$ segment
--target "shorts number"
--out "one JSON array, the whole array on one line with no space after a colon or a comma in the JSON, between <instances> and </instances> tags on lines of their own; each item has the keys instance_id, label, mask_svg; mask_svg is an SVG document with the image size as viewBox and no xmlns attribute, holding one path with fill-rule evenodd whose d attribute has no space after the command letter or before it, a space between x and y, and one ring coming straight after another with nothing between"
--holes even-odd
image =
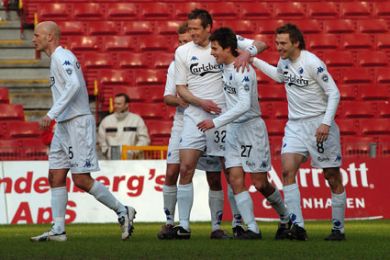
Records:
<instances>
[{"instance_id":1,"label":"shorts number","mask_svg":"<svg viewBox=\"0 0 390 260\"><path fill-rule=\"evenodd\" d=\"M68 148L69 159L73 159L73 157L74 155L72 151L72 147L71 146L69 147Z\"/></svg>"},{"instance_id":2,"label":"shorts number","mask_svg":"<svg viewBox=\"0 0 390 260\"><path fill-rule=\"evenodd\" d=\"M252 145L241 145L241 151L242 149L241 156L242 157L250 157L250 153L252 148Z\"/></svg>"},{"instance_id":3,"label":"shorts number","mask_svg":"<svg viewBox=\"0 0 390 260\"><path fill-rule=\"evenodd\" d=\"M320 153L324 153L324 151L323 142L317 142L317 151Z\"/></svg>"},{"instance_id":4,"label":"shorts number","mask_svg":"<svg viewBox=\"0 0 390 260\"><path fill-rule=\"evenodd\" d=\"M221 132L217 131L214 132L215 136L214 142L217 143L222 142L220 143L225 143L226 131L227 130L222 130Z\"/></svg>"}]
</instances>

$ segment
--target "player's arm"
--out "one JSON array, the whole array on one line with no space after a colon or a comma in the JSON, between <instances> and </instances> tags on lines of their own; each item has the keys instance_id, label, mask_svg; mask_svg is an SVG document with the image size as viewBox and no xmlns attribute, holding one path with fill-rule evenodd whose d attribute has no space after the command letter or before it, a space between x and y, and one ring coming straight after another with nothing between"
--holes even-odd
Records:
<instances>
[{"instance_id":1,"label":"player's arm","mask_svg":"<svg viewBox=\"0 0 390 260\"><path fill-rule=\"evenodd\" d=\"M255 56L263 51L268 48L268 47L265 42L253 40L241 37L242 36L237 35L237 45L239 50L241 50L239 55L235 60L234 65L237 70L237 71L241 68L242 68L242 72L244 68L248 68L248 63L249 65L250 58Z\"/></svg>"},{"instance_id":2,"label":"player's arm","mask_svg":"<svg viewBox=\"0 0 390 260\"><path fill-rule=\"evenodd\" d=\"M196 106L200 107L207 112L211 113L215 113L217 114L221 113L221 108L219 108L217 104L211 100L203 99L197 97L192 94L185 85L177 85L176 87L178 93L180 97L188 103L193 105Z\"/></svg>"},{"instance_id":3,"label":"player's arm","mask_svg":"<svg viewBox=\"0 0 390 260\"><path fill-rule=\"evenodd\" d=\"M175 73L175 63L173 62L172 61L168 69L167 76L164 93L164 103L170 106L180 106L185 107L188 105L184 100L177 96L174 73Z\"/></svg>"},{"instance_id":4,"label":"player's arm","mask_svg":"<svg viewBox=\"0 0 390 260\"><path fill-rule=\"evenodd\" d=\"M278 72L278 67L276 67L262 60L255 57L254 57L252 62L253 66L254 66L260 70L265 74L272 79L277 82L282 83L283 81L282 73L279 70Z\"/></svg>"},{"instance_id":5,"label":"player's arm","mask_svg":"<svg viewBox=\"0 0 390 260\"><path fill-rule=\"evenodd\" d=\"M77 76L76 69L77 71L76 64L69 64L66 59L61 59L54 57L52 61L55 65L54 66L57 71L59 76L64 80L65 84L64 92L58 100L54 103L52 107L47 114L48 117L53 120L59 116L65 109L68 106L72 99L78 92L81 88L82 85Z\"/></svg>"},{"instance_id":6,"label":"player's arm","mask_svg":"<svg viewBox=\"0 0 390 260\"><path fill-rule=\"evenodd\" d=\"M140 146L146 146L150 144L150 136L149 138L148 130L142 118L140 116L137 126L137 141L135 145Z\"/></svg>"},{"instance_id":7,"label":"player's arm","mask_svg":"<svg viewBox=\"0 0 390 260\"><path fill-rule=\"evenodd\" d=\"M249 110L251 106L251 93L250 89L253 85L252 79L249 75L249 73L243 73L245 74L240 73L240 76L235 80L239 85L237 92L238 99L236 104L232 108L228 110L224 113L217 117L212 120L205 120L201 122L197 125L200 130L204 131L213 128L213 127L218 128L232 122L241 116Z\"/></svg>"},{"instance_id":8,"label":"player's arm","mask_svg":"<svg viewBox=\"0 0 390 260\"><path fill-rule=\"evenodd\" d=\"M326 67L322 62L318 61L311 65L310 74L325 92L328 98L327 106L324 117L322 123L316 131L317 142L322 142L326 140L328 136L331 124L334 119L340 99L340 94L336 84L328 71Z\"/></svg>"}]
</instances>

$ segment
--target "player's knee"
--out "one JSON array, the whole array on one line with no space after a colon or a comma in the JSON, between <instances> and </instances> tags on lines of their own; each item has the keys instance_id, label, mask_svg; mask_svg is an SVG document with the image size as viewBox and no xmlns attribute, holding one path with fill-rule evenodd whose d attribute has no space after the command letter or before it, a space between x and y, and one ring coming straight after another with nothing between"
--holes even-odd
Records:
<instances>
[{"instance_id":1,"label":"player's knee","mask_svg":"<svg viewBox=\"0 0 390 260\"><path fill-rule=\"evenodd\" d=\"M178 172L167 172L165 177L165 181L164 184L169 186L176 185L179 174Z\"/></svg>"},{"instance_id":2,"label":"player's knee","mask_svg":"<svg viewBox=\"0 0 390 260\"><path fill-rule=\"evenodd\" d=\"M48 178L50 187L61 187L66 185L66 178L60 178L60 176L59 175L49 171Z\"/></svg>"},{"instance_id":3,"label":"player's knee","mask_svg":"<svg viewBox=\"0 0 390 260\"><path fill-rule=\"evenodd\" d=\"M87 192L90 190L93 184L93 180L89 178L84 178L79 176L73 175L72 178L73 181L76 186L81 189Z\"/></svg>"},{"instance_id":4,"label":"player's knee","mask_svg":"<svg viewBox=\"0 0 390 260\"><path fill-rule=\"evenodd\" d=\"M283 183L285 184L289 184L294 183L295 179L295 172L293 170L287 169L283 169L282 172Z\"/></svg>"}]
</instances>

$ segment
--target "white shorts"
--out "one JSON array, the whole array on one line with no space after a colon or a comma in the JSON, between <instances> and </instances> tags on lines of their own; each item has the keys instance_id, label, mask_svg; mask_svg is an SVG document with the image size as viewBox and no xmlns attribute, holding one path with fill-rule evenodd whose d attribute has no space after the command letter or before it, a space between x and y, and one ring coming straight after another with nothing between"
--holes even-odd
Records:
<instances>
[{"instance_id":1,"label":"white shorts","mask_svg":"<svg viewBox=\"0 0 390 260\"><path fill-rule=\"evenodd\" d=\"M327 140L321 144L317 143L315 135L317 129L322 123L323 115L309 119L301 120L289 120L286 125L285 130L285 134L283 140L282 150L281 153L296 153L304 155L307 158L310 154L312 167L319 168L325 168L340 167L342 163L341 156L340 133L337 125L333 120Z\"/></svg>"},{"instance_id":2,"label":"white shorts","mask_svg":"<svg viewBox=\"0 0 390 260\"><path fill-rule=\"evenodd\" d=\"M70 169L72 173L86 173L100 170L99 167L96 152L96 127L94 117L91 115L83 115L66 121L57 123L50 149L49 156L49 169Z\"/></svg>"},{"instance_id":3,"label":"white shorts","mask_svg":"<svg viewBox=\"0 0 390 260\"><path fill-rule=\"evenodd\" d=\"M184 113L184 124L180 142L179 149L194 149L202 151L206 153L207 155L224 157L225 146L224 148L226 133L225 127L223 127L216 129L215 128L208 130L205 132L200 131L197 126L198 123L206 119L213 119L218 116L206 112L200 108L192 106L189 106Z\"/></svg>"},{"instance_id":4,"label":"white shorts","mask_svg":"<svg viewBox=\"0 0 390 260\"><path fill-rule=\"evenodd\" d=\"M269 143L267 130L263 119L259 118L255 118L244 123L233 123L228 125L227 130L226 142L225 163L225 168L238 167L242 167L245 172L252 173L267 172L271 170L271 160Z\"/></svg>"},{"instance_id":5,"label":"white shorts","mask_svg":"<svg viewBox=\"0 0 390 260\"><path fill-rule=\"evenodd\" d=\"M182 118L174 120L168 147L167 164L180 164L179 147L180 140L183 127L183 122ZM210 172L221 172L222 168L220 161L220 157L204 156L200 156L196 169L205 171Z\"/></svg>"}]
</instances>

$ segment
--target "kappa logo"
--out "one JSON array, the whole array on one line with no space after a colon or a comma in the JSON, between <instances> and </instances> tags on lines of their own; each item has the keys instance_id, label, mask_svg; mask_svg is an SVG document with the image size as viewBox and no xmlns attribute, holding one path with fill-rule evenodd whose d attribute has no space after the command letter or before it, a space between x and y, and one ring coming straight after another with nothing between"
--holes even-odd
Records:
<instances>
[{"instance_id":1,"label":"kappa logo","mask_svg":"<svg viewBox=\"0 0 390 260\"><path fill-rule=\"evenodd\" d=\"M191 61L198 61L199 59L195 56L194 55L191 59Z\"/></svg>"},{"instance_id":2,"label":"kappa logo","mask_svg":"<svg viewBox=\"0 0 390 260\"><path fill-rule=\"evenodd\" d=\"M341 161L342 158L340 154L339 153L336 157L335 161L338 162L336 161Z\"/></svg>"},{"instance_id":3,"label":"kappa logo","mask_svg":"<svg viewBox=\"0 0 390 260\"><path fill-rule=\"evenodd\" d=\"M325 69L322 67L318 67L317 70L317 74L319 74L323 72L324 72Z\"/></svg>"},{"instance_id":4,"label":"kappa logo","mask_svg":"<svg viewBox=\"0 0 390 260\"><path fill-rule=\"evenodd\" d=\"M72 65L71 64L70 61L68 61L66 60L63 64L63 65L68 66Z\"/></svg>"},{"instance_id":5,"label":"kappa logo","mask_svg":"<svg viewBox=\"0 0 390 260\"><path fill-rule=\"evenodd\" d=\"M250 82L250 80L248 76L244 76L243 80L241 81L244 82Z\"/></svg>"}]
</instances>

